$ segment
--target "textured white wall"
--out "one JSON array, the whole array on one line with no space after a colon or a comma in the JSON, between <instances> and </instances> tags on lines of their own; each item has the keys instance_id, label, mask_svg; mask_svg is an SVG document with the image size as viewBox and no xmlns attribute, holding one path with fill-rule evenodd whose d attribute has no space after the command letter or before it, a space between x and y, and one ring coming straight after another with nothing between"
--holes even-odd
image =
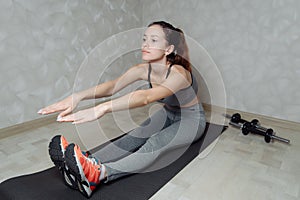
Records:
<instances>
[{"instance_id":1,"label":"textured white wall","mask_svg":"<svg viewBox=\"0 0 300 200\"><path fill-rule=\"evenodd\" d=\"M214 0L210 1L204 0L143 0L51 0L6 0L0 2L0 95L0 128L9 126L38 118L36 112L39 108L54 102L71 93L74 88L74 81L78 80L78 70L86 55L97 45L109 37L117 33L134 28L145 26L153 20L166 20L182 28L189 37L203 46L217 65L224 81L227 97L227 107L298 122L300 118L300 93L298 89L300 82L300 45L299 41L300 31L299 21L300 9L300 1L294 0ZM138 56L137 52L132 53L111 63L135 62ZM113 67L105 70L104 80L121 72L118 67ZM200 55L195 60L200 59L199 64L204 65L208 60L206 56L204 61ZM193 57L197 57L197 52L190 52ZM203 96L204 101L210 101L209 97ZM93 83L84 83L88 86ZM113 48L108 51L113 52Z\"/></svg>"},{"instance_id":2,"label":"textured white wall","mask_svg":"<svg viewBox=\"0 0 300 200\"><path fill-rule=\"evenodd\" d=\"M145 25L154 20L166 20L182 28L188 36L194 39L202 45L208 52L218 67L221 73L223 78L227 96L227 106L230 108L274 117L299 122L300 120L300 40L300 1L296 0L214 0L210 1L204 0L159 0L149 1L143 0L143 23Z\"/></svg>"},{"instance_id":3,"label":"textured white wall","mask_svg":"<svg viewBox=\"0 0 300 200\"><path fill-rule=\"evenodd\" d=\"M28 1L24 0L5 0L0 2L0 92L1 96L0 101L0 128L9 126L38 118L39 117L36 113L40 108L54 102L71 93L73 87L73 83L79 68L85 57L95 46L114 34L122 31L141 26L141 2L134 0L51 0L32 0Z\"/></svg>"}]
</instances>

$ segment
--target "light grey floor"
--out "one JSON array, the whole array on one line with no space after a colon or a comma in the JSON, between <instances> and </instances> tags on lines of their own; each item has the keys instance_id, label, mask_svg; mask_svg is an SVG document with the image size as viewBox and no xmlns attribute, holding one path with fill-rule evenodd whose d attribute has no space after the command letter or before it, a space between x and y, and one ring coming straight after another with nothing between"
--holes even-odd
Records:
<instances>
[{"instance_id":1,"label":"light grey floor","mask_svg":"<svg viewBox=\"0 0 300 200\"><path fill-rule=\"evenodd\" d=\"M239 130L231 127L223 134L206 151L202 153L188 165L176 176L157 193L151 199L178 199L182 200L203 199L213 200L228 199L232 200L237 199L279 199L290 200L300 199L300 135L299 126L292 126L296 123L289 123L278 120L272 121L268 120L263 120L265 126L274 128L278 135L288 138L292 141L291 145L276 142L268 144L265 143L262 137L254 135L243 136ZM48 144L50 139L57 134L64 134L69 141L77 143L84 149L90 149L133 128L159 107L155 105L146 108L136 109L129 112L126 111L108 115L99 121L78 126L70 124L54 122L38 128L33 128L11 136L0 139L0 180L1 182L9 178L24 174L32 173L46 169L53 165L48 156ZM210 121L212 115L221 116L221 113L211 113L207 112L207 117ZM246 116L253 119L255 116L250 114Z\"/></svg>"}]
</instances>

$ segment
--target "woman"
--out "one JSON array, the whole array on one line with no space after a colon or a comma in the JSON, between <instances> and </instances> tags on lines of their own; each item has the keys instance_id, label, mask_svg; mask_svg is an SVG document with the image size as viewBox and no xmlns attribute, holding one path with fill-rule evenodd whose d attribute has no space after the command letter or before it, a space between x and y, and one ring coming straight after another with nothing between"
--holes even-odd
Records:
<instances>
[{"instance_id":1,"label":"woman","mask_svg":"<svg viewBox=\"0 0 300 200\"><path fill-rule=\"evenodd\" d=\"M139 172L154 163L157 157L166 151L180 146L189 145L203 134L205 126L205 114L197 96L198 85L191 72L191 67L189 61L188 49L183 32L179 29L164 21L150 23L144 34L142 45L142 58L145 62L132 67L117 79L103 83L87 90L74 94L63 100L40 110L39 114L47 114L55 112L60 112L57 120L61 122L71 122L77 124L95 120L110 112L139 107L158 101L164 104L163 108L155 113L138 127L119 139L108 145L92 155L88 155L80 150L78 145L68 143L64 137L59 135L53 138L49 146L49 153L53 162L63 173L66 184L77 190L89 198L100 181L108 182L129 174ZM149 81L149 89L137 90L121 97L102 103L92 108L70 114L81 100L111 96L128 85L139 80Z\"/></svg>"}]
</instances>

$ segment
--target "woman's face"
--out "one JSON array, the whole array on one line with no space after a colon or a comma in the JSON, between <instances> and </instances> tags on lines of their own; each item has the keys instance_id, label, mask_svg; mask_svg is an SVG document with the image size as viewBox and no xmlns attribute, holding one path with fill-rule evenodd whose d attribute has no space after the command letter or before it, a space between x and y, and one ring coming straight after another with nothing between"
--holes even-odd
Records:
<instances>
[{"instance_id":1,"label":"woman's face","mask_svg":"<svg viewBox=\"0 0 300 200\"><path fill-rule=\"evenodd\" d=\"M162 27L158 25L153 25L149 27L148 27L145 32L143 37L142 48L142 59L145 61L162 61L166 56L166 52L168 48L168 43L166 39L165 38L165 34Z\"/></svg>"}]
</instances>

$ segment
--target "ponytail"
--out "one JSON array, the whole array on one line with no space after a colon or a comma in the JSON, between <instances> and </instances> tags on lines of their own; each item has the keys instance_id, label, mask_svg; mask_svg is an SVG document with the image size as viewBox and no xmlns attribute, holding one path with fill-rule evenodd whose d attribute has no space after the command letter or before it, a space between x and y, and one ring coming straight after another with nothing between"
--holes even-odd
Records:
<instances>
[{"instance_id":1,"label":"ponytail","mask_svg":"<svg viewBox=\"0 0 300 200\"><path fill-rule=\"evenodd\" d=\"M166 39L170 45L174 45L174 50L171 54L167 55L167 61L171 63L172 64L177 64L182 66L191 73L191 68L189 60L188 46L187 46L184 34L182 30L178 28L176 28L172 25L166 22L162 21L157 21L159 22L154 22L148 25L148 27L152 26L153 25L158 25L162 27L164 32L166 36Z\"/></svg>"}]
</instances>

